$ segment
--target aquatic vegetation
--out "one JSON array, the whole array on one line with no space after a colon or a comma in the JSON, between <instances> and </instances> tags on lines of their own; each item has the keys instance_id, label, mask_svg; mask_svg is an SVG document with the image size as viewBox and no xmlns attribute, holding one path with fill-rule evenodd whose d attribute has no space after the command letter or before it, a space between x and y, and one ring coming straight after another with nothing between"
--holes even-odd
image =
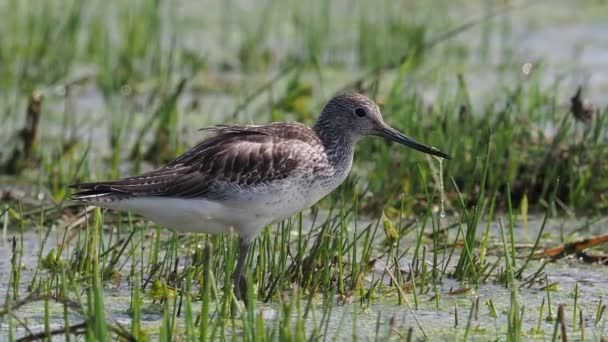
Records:
<instances>
[{"instance_id":1,"label":"aquatic vegetation","mask_svg":"<svg viewBox=\"0 0 608 342\"><path fill-rule=\"evenodd\" d=\"M573 32L583 32L585 42L605 36L606 9L597 2L523 5L505 8L501 2L391 1L328 2L315 0L303 3L268 0L253 2L229 1L201 4L196 2L64 0L35 5L26 1L7 0L0 2L0 188L0 340L74 339L167 340L242 339L247 341L337 339L407 340L417 338L516 340L562 338L600 340L606 333L605 227L608 204L608 149L605 65L595 47L582 49ZM355 169L345 183L317 206L262 232L248 258L249 306L235 301L228 276L235 266L238 245L235 236L179 235L133 215L76 206L66 201L69 183L123 176L148 170L178 154L201 138L198 128L225 122L311 121L327 99L344 88L364 91L379 103L386 119L411 136L445 149L454 159L441 163L381 141L370 141L357 147ZM559 39L559 51L551 47Z\"/></svg>"}]
</instances>

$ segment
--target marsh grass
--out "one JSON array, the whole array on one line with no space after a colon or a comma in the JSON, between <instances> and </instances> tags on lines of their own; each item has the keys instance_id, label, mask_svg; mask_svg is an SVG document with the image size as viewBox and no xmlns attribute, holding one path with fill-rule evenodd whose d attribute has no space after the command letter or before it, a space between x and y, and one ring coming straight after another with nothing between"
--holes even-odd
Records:
<instances>
[{"instance_id":1,"label":"marsh grass","mask_svg":"<svg viewBox=\"0 0 608 342\"><path fill-rule=\"evenodd\" d=\"M183 11L162 1L135 1L106 4L98 1L72 0L35 6L18 0L0 4L0 14L12 10L0 23L0 69L2 137L1 163L13 150L25 148L19 138L28 99L34 93L44 95L39 133L32 149L32 163L14 178L31 185L36 195L14 200L7 194L0 211L6 248L10 249L10 270L0 285L5 292L0 313L0 333L10 341L52 338L96 340L174 340L241 339L245 341L341 339L408 340L441 335L464 339L489 336L516 341L531 333L523 330L527 320L535 320L533 335L558 337L558 327L601 336L605 325L603 301L589 303L576 285L573 298L564 303L546 273L547 262L534 261L535 252L546 245L549 219L564 215L605 213L606 207L606 108L595 110L591 123L580 122L562 106L568 99L559 98L560 82L545 86L543 66L498 88L479 105L472 97L467 75L435 68L436 52L457 63L465 63L472 51L455 41L450 13L441 1L414 8L388 1L362 2L352 8L352 17L331 2L316 1L306 6L268 0L254 10L244 10L229 1L221 5L220 42L206 52L183 38L201 34L214 23L198 20L193 34ZM238 250L235 236L179 235L135 217L67 204L65 185L79 180L111 178L138 172L171 159L191 143L185 136L195 113L197 125L218 123L199 112L213 110L216 102L204 103L219 92L233 95L230 120L241 122L289 119L311 122L322 104L322 98L352 80L352 71L366 75L363 84L354 84L373 95L392 124L456 157L439 169L435 160L399 150L389 143L374 140L359 145L353 177L312 210L263 230L247 262L249 305L236 302L229 282ZM508 298L488 300L488 317L498 328L488 334L478 296L468 295L492 283L508 288ZM479 54L487 59L496 33L506 42L512 28L509 21L484 21ZM519 221L527 222L528 211L544 215L532 247L519 254ZM437 333L432 324L417 316L423 310L439 311L453 307L454 330ZM82 117L73 103L91 86L100 98L98 113ZM438 100L430 103L414 84L438 80ZM538 308L521 302L522 294L532 286L545 296ZM128 297L128 308L115 315L113 292ZM393 314L378 310L371 328L364 328L378 303L395 309ZM35 319L27 319L27 306L39 306L43 313ZM595 311L593 326L576 323L586 313ZM25 250L31 231L36 231L36 250ZM443 283L456 279L463 291L444 289ZM568 327L564 322L564 307L574 314ZM159 317L153 326L143 318L151 313ZM436 210L445 197L446 218ZM493 2L485 1L485 15L494 11ZM244 77L261 71L272 76ZM509 69L509 53L501 67ZM229 81L218 80L225 72Z\"/></svg>"},{"instance_id":2,"label":"marsh grass","mask_svg":"<svg viewBox=\"0 0 608 342\"><path fill-rule=\"evenodd\" d=\"M379 297L401 307L411 301L415 310L423 298L440 301L438 290L427 295L426 278L433 279L433 269L445 276L442 265L427 268L412 262L404 275L402 269L403 257L420 260L425 266L427 258L426 245L417 251L413 248L406 250L404 255L396 257L394 233L405 239L409 233L413 241L422 241L423 229L406 231L393 226L393 232L386 237L387 246L377 246L379 224L391 227L390 221L367 224L356 234L340 234L357 215L341 202L334 205L343 211L335 215L331 214L311 227L304 227L302 218L279 224L274 235L268 229L256 241L256 251L249 260L254 267L250 273L249 305L246 309L240 308L238 322L231 314L233 299L228 275L232 272L237 249L236 238L228 236L179 236L158 230L144 234L145 227L129 218L123 223L131 232L120 237L112 237L116 232L104 230L104 218L99 210L95 210L90 224L71 234L73 242L65 241L65 250L57 256L50 253L44 256L44 231L40 232L41 244L38 264L46 268L36 273L30 293L43 293L45 312L44 334L85 334L91 339L102 339L112 335L134 340L155 334L165 341L177 338L196 339L205 337L225 339L236 334L245 340L290 339L301 340L323 336L344 337L339 329L327 330L332 312L355 296L359 296L362 304ZM508 331L511 340L517 340L522 333L523 308L518 302L518 285L508 226L504 226L501 221L504 269L488 275L497 282L504 282L511 290L511 302L507 313ZM123 327L119 323L104 319L104 288L119 286L123 280L129 290L131 327ZM141 320L142 305L156 304L163 316L157 332L144 327ZM57 319L49 308L53 300L64 304L61 316L66 327L76 326L80 329L60 331L51 326L51 319ZM473 334L479 303L473 299L467 313L464 338ZM266 321L257 307L265 302L275 303L276 321ZM11 315L13 303L18 302L21 297L7 290L7 310L2 316ZM391 328L387 336L405 336L414 332ZM369 269L370 264L383 265L380 273ZM600 302L596 315L599 323L603 306ZM145 253L144 246L156 246L151 253ZM415 335L424 335L424 321ZM320 321L313 317L319 314L317 306L321 307L322 317ZM291 249L300 251L304 256L293 255ZM307 231L302 235L292 235L296 231ZM336 276L342 272L342 285ZM356 316L354 312L350 319L356 324ZM344 198L347 203L359 202ZM114 264L114 257L123 261ZM390 281L381 280L388 274ZM308 330L312 320L314 329ZM339 326L346 323L340 318ZM79 314L74 316L74 306Z\"/></svg>"}]
</instances>

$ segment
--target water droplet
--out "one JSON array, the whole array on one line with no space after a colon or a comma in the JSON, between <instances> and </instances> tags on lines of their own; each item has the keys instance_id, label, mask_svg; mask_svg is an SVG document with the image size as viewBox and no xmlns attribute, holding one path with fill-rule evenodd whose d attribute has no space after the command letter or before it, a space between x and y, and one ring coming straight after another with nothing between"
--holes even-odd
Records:
<instances>
[{"instance_id":1,"label":"water droplet","mask_svg":"<svg viewBox=\"0 0 608 342\"><path fill-rule=\"evenodd\" d=\"M440 217L444 219L446 215L445 210L445 193L444 189L443 172L443 167L442 163L443 159L439 158L439 178L440 198Z\"/></svg>"}]
</instances>

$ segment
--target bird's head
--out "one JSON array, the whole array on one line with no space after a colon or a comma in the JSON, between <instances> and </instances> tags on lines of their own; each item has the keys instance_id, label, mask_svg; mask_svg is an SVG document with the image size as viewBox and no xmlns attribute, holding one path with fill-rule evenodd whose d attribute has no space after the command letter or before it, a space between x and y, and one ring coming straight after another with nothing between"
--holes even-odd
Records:
<instances>
[{"instance_id":1,"label":"bird's head","mask_svg":"<svg viewBox=\"0 0 608 342\"><path fill-rule=\"evenodd\" d=\"M336 96L330 100L324 108L315 126L315 130L320 133L324 131L328 131L339 132L344 135L349 137L356 141L366 136L380 136L425 153L448 159L452 158L447 154L442 152L434 147L419 143L393 128L384 122L380 109L373 101L364 95L353 93L347 93Z\"/></svg>"}]
</instances>

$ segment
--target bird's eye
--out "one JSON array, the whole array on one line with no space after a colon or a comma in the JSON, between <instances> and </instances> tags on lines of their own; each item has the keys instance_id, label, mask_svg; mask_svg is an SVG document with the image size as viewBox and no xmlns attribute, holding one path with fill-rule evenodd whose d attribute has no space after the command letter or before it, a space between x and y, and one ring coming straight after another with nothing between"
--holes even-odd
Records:
<instances>
[{"instance_id":1,"label":"bird's eye","mask_svg":"<svg viewBox=\"0 0 608 342\"><path fill-rule=\"evenodd\" d=\"M354 111L355 114L359 117L365 117L367 114L365 109L360 107L357 107Z\"/></svg>"}]
</instances>

